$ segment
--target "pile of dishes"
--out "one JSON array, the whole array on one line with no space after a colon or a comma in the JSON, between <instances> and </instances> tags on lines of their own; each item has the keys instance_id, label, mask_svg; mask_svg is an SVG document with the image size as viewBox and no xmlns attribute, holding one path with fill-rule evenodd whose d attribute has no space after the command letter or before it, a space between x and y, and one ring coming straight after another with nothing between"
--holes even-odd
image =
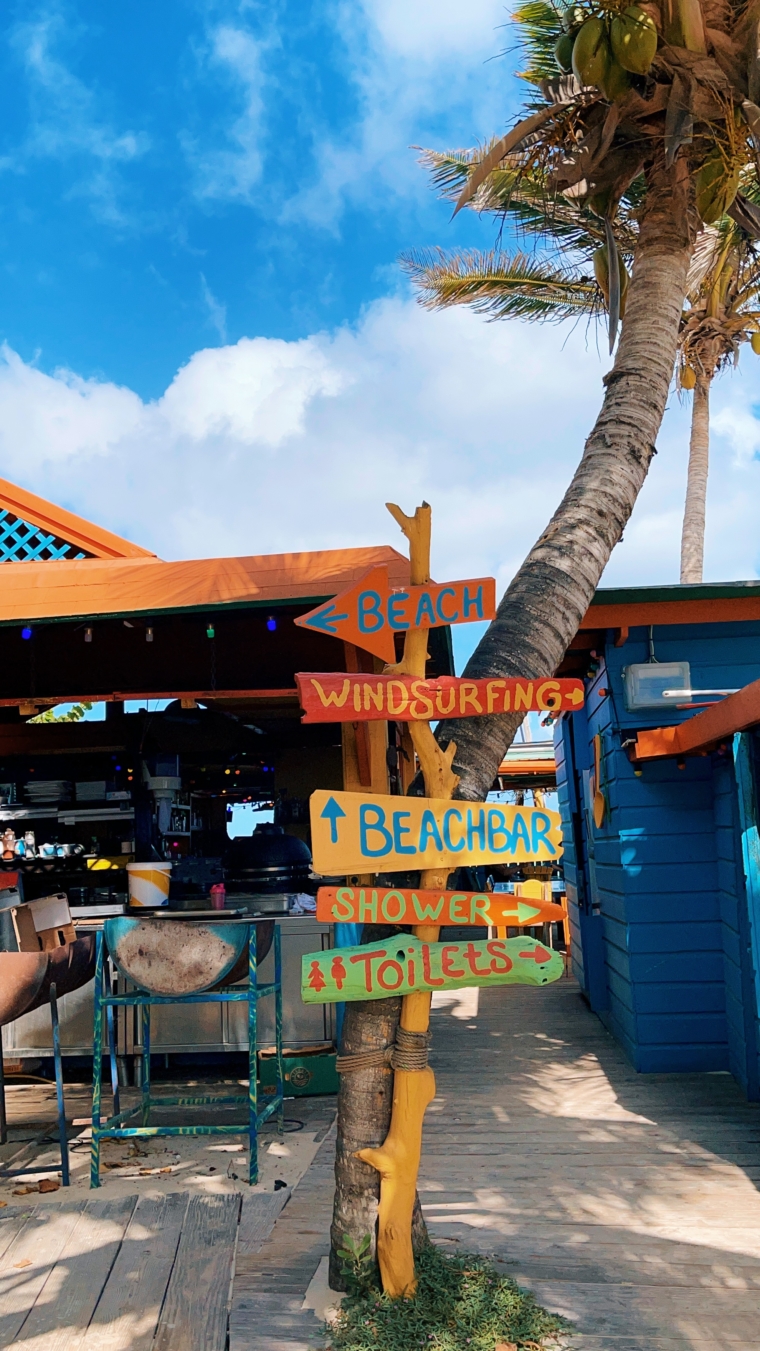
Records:
<instances>
[{"instance_id":1,"label":"pile of dishes","mask_svg":"<svg viewBox=\"0 0 760 1351\"><path fill-rule=\"evenodd\" d=\"M71 782L64 780L41 780L25 782L24 790L27 801L33 805L45 805L63 801L69 801L71 797Z\"/></svg>"}]
</instances>

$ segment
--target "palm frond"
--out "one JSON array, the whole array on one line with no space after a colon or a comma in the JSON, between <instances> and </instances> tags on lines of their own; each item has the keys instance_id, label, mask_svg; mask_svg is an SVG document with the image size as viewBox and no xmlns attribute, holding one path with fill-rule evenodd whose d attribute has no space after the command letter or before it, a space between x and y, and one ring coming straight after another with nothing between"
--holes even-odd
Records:
<instances>
[{"instance_id":1,"label":"palm frond","mask_svg":"<svg viewBox=\"0 0 760 1351\"><path fill-rule=\"evenodd\" d=\"M524 70L518 72L518 77L534 85L540 86L542 80L557 77L558 69L554 56L554 47L563 30L559 10L546 0L526 0L513 12L512 19L518 26L518 41L526 64Z\"/></svg>"},{"instance_id":2,"label":"palm frond","mask_svg":"<svg viewBox=\"0 0 760 1351\"><path fill-rule=\"evenodd\" d=\"M583 275L578 267L564 266L518 253L511 255L495 252L464 251L448 254L441 250L413 252L402 256L401 263L417 289L422 304L428 309L442 309L457 305L468 305L492 320L507 318L525 318L537 320L561 320L584 313L591 314L601 311L603 304L600 291L593 278Z\"/></svg>"},{"instance_id":3,"label":"palm frond","mask_svg":"<svg viewBox=\"0 0 760 1351\"><path fill-rule=\"evenodd\" d=\"M516 167L507 163L491 172L467 206L480 212L488 212L510 218L518 230L527 236L541 237L551 246L557 242L563 253L570 249L586 254L593 252L605 239L604 223L576 202L546 188L544 176L530 168ZM496 141L483 148L440 152L428 149L422 150L421 161L430 171L433 183L443 199L456 200L473 163L478 163ZM623 202L615 227L621 253L629 259L635 247L637 225L633 217L633 207Z\"/></svg>"},{"instance_id":4,"label":"palm frond","mask_svg":"<svg viewBox=\"0 0 760 1351\"><path fill-rule=\"evenodd\" d=\"M723 248L723 239L720 231L714 226L706 226L697 237L687 277L687 298L693 303L700 292L705 281L716 266Z\"/></svg>"}]
</instances>

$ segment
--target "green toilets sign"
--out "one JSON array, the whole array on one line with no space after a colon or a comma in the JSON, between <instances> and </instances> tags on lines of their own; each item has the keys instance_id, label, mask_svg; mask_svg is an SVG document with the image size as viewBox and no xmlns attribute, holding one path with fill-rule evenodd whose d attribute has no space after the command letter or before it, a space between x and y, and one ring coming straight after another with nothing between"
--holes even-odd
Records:
<instances>
[{"instance_id":1,"label":"green toilets sign","mask_svg":"<svg viewBox=\"0 0 760 1351\"><path fill-rule=\"evenodd\" d=\"M406 932L378 943L307 954L302 957L302 1000L307 1004L360 1001L428 991L512 984L545 985L560 978L564 970L563 956L534 939L526 937L461 942L427 943Z\"/></svg>"}]
</instances>

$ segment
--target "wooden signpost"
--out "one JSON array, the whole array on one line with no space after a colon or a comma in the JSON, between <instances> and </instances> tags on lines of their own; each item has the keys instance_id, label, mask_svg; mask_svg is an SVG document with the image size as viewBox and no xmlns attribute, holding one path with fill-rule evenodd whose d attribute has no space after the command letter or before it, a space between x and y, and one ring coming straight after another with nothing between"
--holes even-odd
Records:
<instances>
[{"instance_id":1,"label":"wooden signpost","mask_svg":"<svg viewBox=\"0 0 760 1351\"><path fill-rule=\"evenodd\" d=\"M302 998L306 1004L365 1000L444 989L521 983L541 986L559 978L564 970L563 956L529 937L462 942L423 942L405 932L382 942L304 955L302 959Z\"/></svg>"},{"instance_id":2,"label":"wooden signpost","mask_svg":"<svg viewBox=\"0 0 760 1351\"><path fill-rule=\"evenodd\" d=\"M294 621L301 626L334 635L392 664L395 660L394 633L405 633L403 659L382 675L305 673L297 676L306 722L360 722L391 719L406 722L425 784L426 797L319 791L310 800L314 870L328 876L358 874L360 885L319 889L318 917L336 922L373 921L413 925L413 931L386 942L308 954L303 959L302 995L306 1003L342 1002L402 995L400 1022L392 1054L394 1076L391 1126L383 1145L358 1151L358 1156L380 1173L377 1250L384 1291L393 1297L414 1294L416 1283L411 1233L424 1113L435 1092L435 1081L426 1056L432 990L519 982L540 985L560 978L564 959L534 939L500 937L465 943L438 943L443 923L505 926L548 922L565 918L562 909L545 900L501 894L446 891L450 870L463 865L558 859L562 851L559 815L544 809L452 800L459 780L452 768L456 745L438 746L429 722L448 717L477 716L532 709L559 711L582 706L582 682L545 677L472 681L450 678L426 680L428 628L495 617L495 582L484 578L436 586L429 576L431 508L425 503L409 518L395 504L387 506L410 543L410 587L392 593L386 567L375 568L350 589ZM370 885L374 872L420 869L419 888L398 890ZM343 1057L343 1072L366 1056Z\"/></svg>"},{"instance_id":3,"label":"wooden signpost","mask_svg":"<svg viewBox=\"0 0 760 1351\"><path fill-rule=\"evenodd\" d=\"M304 714L303 723L392 720L410 722L524 711L572 711L583 705L584 687L582 680L569 678L536 680L509 678L473 680L451 677L416 679L411 676L328 673L297 673L295 677Z\"/></svg>"},{"instance_id":4,"label":"wooden signpost","mask_svg":"<svg viewBox=\"0 0 760 1351\"><path fill-rule=\"evenodd\" d=\"M481 578L444 584L425 583L402 590L391 591L387 566L381 565L372 569L358 582L338 596L294 620L297 625L341 638L388 662L395 662L394 634L425 630L452 624L489 620L495 616L495 582L493 578Z\"/></svg>"},{"instance_id":5,"label":"wooden signpost","mask_svg":"<svg viewBox=\"0 0 760 1351\"><path fill-rule=\"evenodd\" d=\"M541 808L374 794L370 795L319 790L310 797L312 850L315 872L330 875L414 869L434 869L483 864L557 860L562 852L560 814Z\"/></svg>"},{"instance_id":6,"label":"wooden signpost","mask_svg":"<svg viewBox=\"0 0 760 1351\"><path fill-rule=\"evenodd\" d=\"M561 906L541 899L500 892L475 893L417 889L413 890L370 886L320 887L317 894L316 917L318 921L330 923L431 924L453 926L521 927L564 921L565 913Z\"/></svg>"}]
</instances>

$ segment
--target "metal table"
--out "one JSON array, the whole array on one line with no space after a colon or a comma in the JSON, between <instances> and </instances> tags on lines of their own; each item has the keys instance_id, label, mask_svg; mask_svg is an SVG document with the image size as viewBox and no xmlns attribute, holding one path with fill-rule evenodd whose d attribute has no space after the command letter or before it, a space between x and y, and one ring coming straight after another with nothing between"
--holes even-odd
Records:
<instances>
[{"instance_id":1,"label":"metal table","mask_svg":"<svg viewBox=\"0 0 760 1351\"><path fill-rule=\"evenodd\" d=\"M124 994L115 994L109 988L105 973L107 922L104 931L98 934L94 988L92 1135L90 1187L100 1186L100 1147L102 1140L157 1136L193 1136L242 1134L240 1125L150 1126L150 1118L153 1107L178 1107L248 1105L249 1181L252 1186L258 1181L257 1135L262 1124L277 1112L280 1134L284 1127L284 1087L282 1057L282 974L280 929L274 926L274 981L259 985L257 979L256 924L248 924L248 980L246 985L185 995L157 995L139 988ZM203 1003L246 1003L249 1065L249 1095L209 1096L153 1097L150 1090L151 1008L172 1005L185 1007ZM114 1009L131 1008L140 1011L142 1051L141 1100L136 1106L121 1111L114 1031ZM257 1012L258 1000L271 995L275 998L276 1091L266 1107L259 1112L257 1075L258 1031ZM101 1088L104 1047L104 1009L106 1013L107 1037L115 1113L101 1125ZM142 1115L140 1127L124 1124L138 1113Z\"/></svg>"}]
</instances>

